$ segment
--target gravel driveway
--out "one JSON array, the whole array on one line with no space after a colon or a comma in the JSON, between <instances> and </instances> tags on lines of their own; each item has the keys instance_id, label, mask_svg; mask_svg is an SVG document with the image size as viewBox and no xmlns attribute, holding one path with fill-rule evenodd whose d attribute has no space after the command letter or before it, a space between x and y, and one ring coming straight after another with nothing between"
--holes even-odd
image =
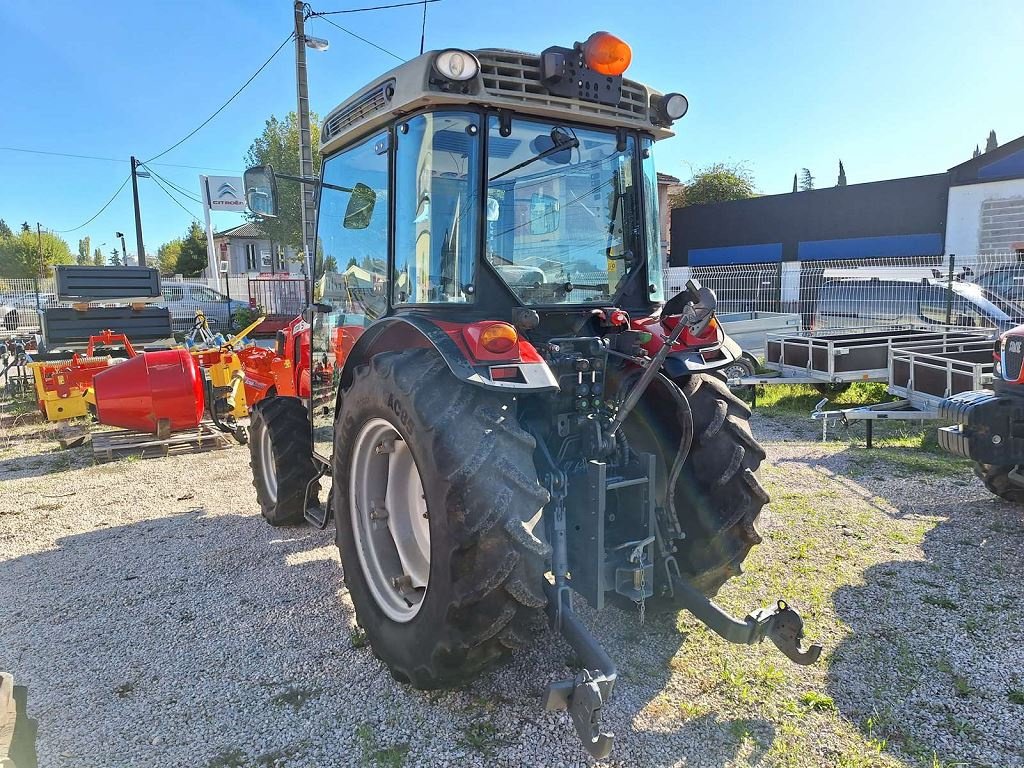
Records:
<instances>
[{"instance_id":1,"label":"gravel driveway","mask_svg":"<svg viewBox=\"0 0 1024 768\"><path fill-rule=\"evenodd\" d=\"M29 687L31 713L40 719L40 766L62 766L589 765L565 714L541 712L539 698L545 682L570 675L571 651L550 632L506 666L460 691L421 693L397 684L360 640L330 531L270 528L259 518L244 447L200 455L94 465L87 448L56 452L50 426L12 427L0 442L0 666ZM685 616L638 624L634 614L581 612L621 669L620 683L604 721L618 735L610 766L1024 766L1024 651L1021 646L1024 521L1019 510L991 499L962 465L907 470L893 455L798 439L782 424L761 422L754 431L770 438L764 481L774 497L762 545L748 561L747 573L724 588L719 601L737 614L785 596L805 613L810 635L825 641L827 659L811 669L792 666L772 646L730 647Z\"/></svg>"}]
</instances>

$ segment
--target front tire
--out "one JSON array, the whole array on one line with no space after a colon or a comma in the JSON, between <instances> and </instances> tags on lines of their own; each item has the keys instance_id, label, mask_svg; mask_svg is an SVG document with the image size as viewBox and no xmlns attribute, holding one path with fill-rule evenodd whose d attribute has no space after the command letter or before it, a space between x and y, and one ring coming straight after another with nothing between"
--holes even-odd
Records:
<instances>
[{"instance_id":1,"label":"front tire","mask_svg":"<svg viewBox=\"0 0 1024 768\"><path fill-rule=\"evenodd\" d=\"M741 565L753 546L762 541L755 525L762 509L770 500L755 473L767 454L752 435L749 425L750 409L715 375L695 374L683 383L681 388L688 399L693 419L693 439L689 454L675 487L675 507L685 538L676 542L679 551L677 558L683 576L707 596L714 596L728 579L742 573Z\"/></svg>"},{"instance_id":2,"label":"front tire","mask_svg":"<svg viewBox=\"0 0 1024 768\"><path fill-rule=\"evenodd\" d=\"M312 458L312 442L309 419L305 405L298 398L284 397L271 397L259 401L251 411L249 430L250 464L253 474L253 482L263 517L272 526L300 525L304 522L304 506L307 487L316 477L317 471ZM316 498L319 493L319 480L310 489L310 498Z\"/></svg>"},{"instance_id":3,"label":"front tire","mask_svg":"<svg viewBox=\"0 0 1024 768\"><path fill-rule=\"evenodd\" d=\"M975 463L974 473L984 484L987 489L992 493L1007 501L1015 504L1024 505L1024 488L1010 480L1009 473L1015 466L996 465Z\"/></svg>"},{"instance_id":4,"label":"front tire","mask_svg":"<svg viewBox=\"0 0 1024 768\"><path fill-rule=\"evenodd\" d=\"M532 457L536 441L516 423L513 398L455 381L444 362L430 349L379 353L355 370L353 381L344 392L335 437L333 485L338 544L358 622L366 632L373 650L398 680L425 690L459 685L528 641L532 622L546 603L541 581L550 549L532 533L548 495L538 482ZM428 532L410 535L418 513L426 516ZM422 489L422 510L407 488ZM428 565L417 560L426 541Z\"/></svg>"}]
</instances>

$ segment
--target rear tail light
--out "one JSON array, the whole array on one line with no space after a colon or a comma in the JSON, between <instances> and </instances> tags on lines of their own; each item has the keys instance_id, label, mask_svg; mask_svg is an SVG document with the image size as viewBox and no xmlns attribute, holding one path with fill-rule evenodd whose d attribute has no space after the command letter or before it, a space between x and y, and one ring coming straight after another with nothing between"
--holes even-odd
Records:
<instances>
[{"instance_id":1,"label":"rear tail light","mask_svg":"<svg viewBox=\"0 0 1024 768\"><path fill-rule=\"evenodd\" d=\"M482 330L479 337L481 346L489 352L496 354L502 354L508 352L515 347L518 341L518 333L514 327L506 323L492 323Z\"/></svg>"}]
</instances>

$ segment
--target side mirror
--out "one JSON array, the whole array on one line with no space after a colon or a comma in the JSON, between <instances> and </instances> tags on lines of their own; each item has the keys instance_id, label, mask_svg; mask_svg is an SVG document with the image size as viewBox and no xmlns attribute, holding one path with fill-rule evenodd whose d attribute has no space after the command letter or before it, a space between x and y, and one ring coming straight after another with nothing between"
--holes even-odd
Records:
<instances>
[{"instance_id":1,"label":"side mirror","mask_svg":"<svg viewBox=\"0 0 1024 768\"><path fill-rule=\"evenodd\" d=\"M368 227L372 217L377 195L374 190L359 181L351 191L343 222L344 229L364 229Z\"/></svg>"},{"instance_id":2,"label":"side mirror","mask_svg":"<svg viewBox=\"0 0 1024 768\"><path fill-rule=\"evenodd\" d=\"M272 165L251 167L244 172L243 182L247 207L253 213L267 217L276 217L278 213L278 202L276 178Z\"/></svg>"}]
</instances>

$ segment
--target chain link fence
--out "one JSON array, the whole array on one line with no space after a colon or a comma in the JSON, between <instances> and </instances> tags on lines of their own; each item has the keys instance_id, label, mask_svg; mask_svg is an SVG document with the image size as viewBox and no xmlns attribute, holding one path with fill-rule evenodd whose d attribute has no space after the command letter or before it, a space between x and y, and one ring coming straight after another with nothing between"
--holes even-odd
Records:
<instances>
[{"instance_id":1,"label":"chain link fence","mask_svg":"<svg viewBox=\"0 0 1024 768\"><path fill-rule=\"evenodd\" d=\"M665 286L667 296L679 292L691 276L717 292L720 312L784 312L800 314L803 328L818 330L845 328L931 327L940 325L1001 330L1024 323L1024 252L1011 253L877 258L685 267L666 269Z\"/></svg>"}]
</instances>

